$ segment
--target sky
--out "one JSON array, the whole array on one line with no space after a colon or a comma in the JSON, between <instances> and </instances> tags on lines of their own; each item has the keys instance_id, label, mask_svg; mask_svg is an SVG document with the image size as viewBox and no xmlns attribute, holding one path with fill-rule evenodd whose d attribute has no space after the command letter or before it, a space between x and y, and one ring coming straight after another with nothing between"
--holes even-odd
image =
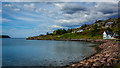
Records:
<instances>
[{"instance_id":1,"label":"sky","mask_svg":"<svg viewBox=\"0 0 120 68\"><path fill-rule=\"evenodd\" d=\"M2 2L2 9L0 9L0 14L2 14L2 23L0 23L0 28L2 25L2 34L4 35L8 35L12 37L13 38L24 38L32 36L36 36L41 34L45 34L47 32L52 32L57 29L62 29L75 28L79 27L84 24L91 24L95 22L97 20L101 20L99 19L105 20L111 18L117 18L118 14L118 3L116 2ZM1 7L1 3L0 5Z\"/></svg>"}]
</instances>

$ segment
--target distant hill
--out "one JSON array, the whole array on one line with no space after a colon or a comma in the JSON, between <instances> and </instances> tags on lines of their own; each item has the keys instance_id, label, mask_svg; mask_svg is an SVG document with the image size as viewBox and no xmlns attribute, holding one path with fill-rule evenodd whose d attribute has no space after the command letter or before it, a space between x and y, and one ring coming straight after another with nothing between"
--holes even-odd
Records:
<instances>
[{"instance_id":1,"label":"distant hill","mask_svg":"<svg viewBox=\"0 0 120 68\"><path fill-rule=\"evenodd\" d=\"M35 36L33 37L29 37L26 39L39 40L44 40L59 39L102 39L103 37L103 32L106 31L113 31L115 34L120 36L120 26L119 28L120 24L120 17L114 19L110 18L106 20L98 20L92 24L84 24L78 28L70 29L64 30L66 29L59 29L52 32L54 33L48 33L47 31L46 35Z\"/></svg>"},{"instance_id":2,"label":"distant hill","mask_svg":"<svg viewBox=\"0 0 120 68\"><path fill-rule=\"evenodd\" d=\"M12 38L10 36L6 35L0 35L0 38Z\"/></svg>"}]
</instances>

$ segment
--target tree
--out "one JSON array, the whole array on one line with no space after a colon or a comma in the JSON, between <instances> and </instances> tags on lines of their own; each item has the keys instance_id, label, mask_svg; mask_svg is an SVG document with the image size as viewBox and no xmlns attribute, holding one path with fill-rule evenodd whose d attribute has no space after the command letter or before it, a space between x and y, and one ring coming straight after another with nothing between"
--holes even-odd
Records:
<instances>
[{"instance_id":1,"label":"tree","mask_svg":"<svg viewBox=\"0 0 120 68\"><path fill-rule=\"evenodd\" d=\"M98 20L97 22L97 19L95 23L102 22L104 20Z\"/></svg>"},{"instance_id":2,"label":"tree","mask_svg":"<svg viewBox=\"0 0 120 68\"><path fill-rule=\"evenodd\" d=\"M92 37L96 35L96 32L93 30L91 33L91 35Z\"/></svg>"},{"instance_id":3,"label":"tree","mask_svg":"<svg viewBox=\"0 0 120 68\"><path fill-rule=\"evenodd\" d=\"M85 24L81 26L82 29L88 26L89 25Z\"/></svg>"},{"instance_id":4,"label":"tree","mask_svg":"<svg viewBox=\"0 0 120 68\"><path fill-rule=\"evenodd\" d=\"M46 35L49 35L49 32L47 32Z\"/></svg>"},{"instance_id":5,"label":"tree","mask_svg":"<svg viewBox=\"0 0 120 68\"><path fill-rule=\"evenodd\" d=\"M96 23L93 27L93 30L97 31L98 29L98 25Z\"/></svg>"},{"instance_id":6,"label":"tree","mask_svg":"<svg viewBox=\"0 0 120 68\"><path fill-rule=\"evenodd\" d=\"M62 34L68 33L67 32L64 28L62 31Z\"/></svg>"},{"instance_id":7,"label":"tree","mask_svg":"<svg viewBox=\"0 0 120 68\"><path fill-rule=\"evenodd\" d=\"M105 26L105 24L104 22L102 26Z\"/></svg>"},{"instance_id":8,"label":"tree","mask_svg":"<svg viewBox=\"0 0 120 68\"><path fill-rule=\"evenodd\" d=\"M71 33L72 31L72 29L68 29L67 32L67 33Z\"/></svg>"},{"instance_id":9,"label":"tree","mask_svg":"<svg viewBox=\"0 0 120 68\"><path fill-rule=\"evenodd\" d=\"M109 18L110 21L112 18Z\"/></svg>"},{"instance_id":10,"label":"tree","mask_svg":"<svg viewBox=\"0 0 120 68\"><path fill-rule=\"evenodd\" d=\"M58 29L57 31L56 29L56 34L59 35L60 35L60 29Z\"/></svg>"},{"instance_id":11,"label":"tree","mask_svg":"<svg viewBox=\"0 0 120 68\"><path fill-rule=\"evenodd\" d=\"M117 25L118 29L117 28L117 33L120 37L120 16L117 21Z\"/></svg>"},{"instance_id":12,"label":"tree","mask_svg":"<svg viewBox=\"0 0 120 68\"><path fill-rule=\"evenodd\" d=\"M118 34L120 37L120 23L118 23Z\"/></svg>"},{"instance_id":13,"label":"tree","mask_svg":"<svg viewBox=\"0 0 120 68\"><path fill-rule=\"evenodd\" d=\"M111 27L113 27L117 24L115 22L111 24Z\"/></svg>"},{"instance_id":14,"label":"tree","mask_svg":"<svg viewBox=\"0 0 120 68\"><path fill-rule=\"evenodd\" d=\"M58 35L59 35L67 33L68 32L64 29L60 29L56 30L52 33Z\"/></svg>"},{"instance_id":15,"label":"tree","mask_svg":"<svg viewBox=\"0 0 120 68\"><path fill-rule=\"evenodd\" d=\"M93 29L91 33L91 35L92 37L96 35L98 31L98 25L96 23L93 27Z\"/></svg>"},{"instance_id":16,"label":"tree","mask_svg":"<svg viewBox=\"0 0 120 68\"><path fill-rule=\"evenodd\" d=\"M43 34L38 35L41 36L43 36Z\"/></svg>"},{"instance_id":17,"label":"tree","mask_svg":"<svg viewBox=\"0 0 120 68\"><path fill-rule=\"evenodd\" d=\"M112 29L108 27L107 29L108 31L112 31Z\"/></svg>"},{"instance_id":18,"label":"tree","mask_svg":"<svg viewBox=\"0 0 120 68\"><path fill-rule=\"evenodd\" d=\"M54 32L53 30L53 34L56 35L57 33L56 29Z\"/></svg>"}]
</instances>

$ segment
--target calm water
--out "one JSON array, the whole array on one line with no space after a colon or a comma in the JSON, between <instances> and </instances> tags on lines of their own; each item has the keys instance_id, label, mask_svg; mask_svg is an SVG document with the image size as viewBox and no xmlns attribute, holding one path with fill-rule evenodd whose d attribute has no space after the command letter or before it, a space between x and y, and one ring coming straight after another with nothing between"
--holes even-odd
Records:
<instances>
[{"instance_id":1,"label":"calm water","mask_svg":"<svg viewBox=\"0 0 120 68\"><path fill-rule=\"evenodd\" d=\"M72 41L61 41L45 40L33 40L17 39L3 39L2 42L3 42L2 45L2 58L3 56L2 60L3 66L50 66L48 65L55 66L60 66L64 65L69 64L72 62L76 62L82 60L84 55L85 57L86 55L86 57L94 53L93 48L88 46L93 45L95 44L86 42Z\"/></svg>"}]
</instances>

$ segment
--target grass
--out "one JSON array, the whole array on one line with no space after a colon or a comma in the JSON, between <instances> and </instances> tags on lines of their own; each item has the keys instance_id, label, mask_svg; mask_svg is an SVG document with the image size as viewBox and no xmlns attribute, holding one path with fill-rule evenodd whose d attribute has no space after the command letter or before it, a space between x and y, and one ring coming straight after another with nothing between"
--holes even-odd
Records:
<instances>
[{"instance_id":1,"label":"grass","mask_svg":"<svg viewBox=\"0 0 120 68\"><path fill-rule=\"evenodd\" d=\"M90 35L92 34L92 30L89 30L87 31L75 33L67 33L60 35L45 35L41 36L29 37L26 39L44 39L42 40L47 39L102 39L102 34L101 33L103 32L99 33L97 32L95 35L95 36Z\"/></svg>"}]
</instances>

